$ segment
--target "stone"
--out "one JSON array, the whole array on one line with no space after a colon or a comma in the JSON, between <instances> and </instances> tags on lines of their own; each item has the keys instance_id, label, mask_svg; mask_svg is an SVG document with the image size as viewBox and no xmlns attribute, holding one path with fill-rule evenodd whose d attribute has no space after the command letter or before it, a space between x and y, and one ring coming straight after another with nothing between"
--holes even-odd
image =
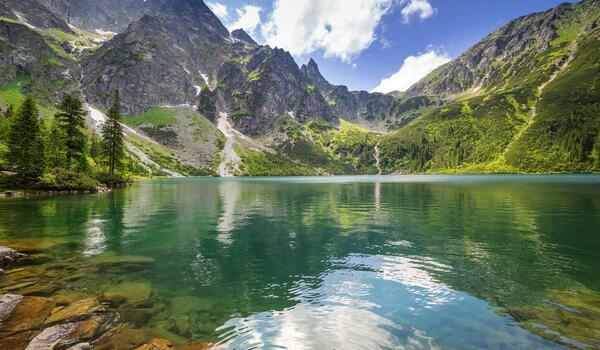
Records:
<instances>
[{"instance_id":1,"label":"stone","mask_svg":"<svg viewBox=\"0 0 600 350\"><path fill-rule=\"evenodd\" d=\"M31 340L31 341L25 350L42 350L53 349L55 344L68 336L72 333L76 326L74 323L67 323L53 326L45 329Z\"/></svg>"},{"instance_id":2,"label":"stone","mask_svg":"<svg viewBox=\"0 0 600 350\"><path fill-rule=\"evenodd\" d=\"M4 294L0 296L0 323L7 319L14 310L19 303L23 300L23 296L19 295L11 294Z\"/></svg>"},{"instance_id":3,"label":"stone","mask_svg":"<svg viewBox=\"0 0 600 350\"><path fill-rule=\"evenodd\" d=\"M28 255L20 253L17 250L3 246L0 246L0 266L1 268L12 267L16 261L20 258L25 257Z\"/></svg>"},{"instance_id":4,"label":"stone","mask_svg":"<svg viewBox=\"0 0 600 350\"><path fill-rule=\"evenodd\" d=\"M208 311L212 309L212 304L209 300L200 298L193 296L179 296L171 299L170 305L171 313L175 315L182 314L186 314L196 312L203 312Z\"/></svg>"},{"instance_id":5,"label":"stone","mask_svg":"<svg viewBox=\"0 0 600 350\"><path fill-rule=\"evenodd\" d=\"M120 266L127 265L146 265L154 263L155 261L152 257L138 256L129 256L119 255L112 253L109 253L98 256L90 261L102 267Z\"/></svg>"},{"instance_id":6,"label":"stone","mask_svg":"<svg viewBox=\"0 0 600 350\"><path fill-rule=\"evenodd\" d=\"M149 284L140 282L124 282L113 287L107 291L103 294L103 298L116 300L125 299L127 303L133 306L147 306L150 302L150 296L152 290Z\"/></svg>"},{"instance_id":7,"label":"stone","mask_svg":"<svg viewBox=\"0 0 600 350\"><path fill-rule=\"evenodd\" d=\"M86 295L81 293L68 291L62 291L61 293L54 296L53 299L57 306L58 305L63 305L63 306L71 304L79 300L85 299Z\"/></svg>"},{"instance_id":8,"label":"stone","mask_svg":"<svg viewBox=\"0 0 600 350\"><path fill-rule=\"evenodd\" d=\"M79 343L65 350L88 350L92 348L91 344L89 343Z\"/></svg>"},{"instance_id":9,"label":"stone","mask_svg":"<svg viewBox=\"0 0 600 350\"><path fill-rule=\"evenodd\" d=\"M40 333L39 329L34 331L27 331L15 333L10 333L0 332L0 349L25 349L29 343L36 335Z\"/></svg>"},{"instance_id":10,"label":"stone","mask_svg":"<svg viewBox=\"0 0 600 350\"><path fill-rule=\"evenodd\" d=\"M126 308L122 309L119 309L118 312L122 317L124 321L131 325L135 327L139 327L140 328L145 326L155 313L155 310L151 309L143 308Z\"/></svg>"},{"instance_id":11,"label":"stone","mask_svg":"<svg viewBox=\"0 0 600 350\"><path fill-rule=\"evenodd\" d=\"M189 334L191 325L190 324L190 317L187 315L176 315L174 321L175 321L175 325L178 334L185 335Z\"/></svg>"},{"instance_id":12,"label":"stone","mask_svg":"<svg viewBox=\"0 0 600 350\"><path fill-rule=\"evenodd\" d=\"M35 282L21 282L23 283L18 283L7 286L2 288L2 292L7 293L5 292L17 291L24 288L31 286L35 284Z\"/></svg>"},{"instance_id":13,"label":"stone","mask_svg":"<svg viewBox=\"0 0 600 350\"><path fill-rule=\"evenodd\" d=\"M2 331L11 332L17 332L40 329L46 319L50 314L55 305L51 298L37 297L25 297L15 308L5 322Z\"/></svg>"},{"instance_id":14,"label":"stone","mask_svg":"<svg viewBox=\"0 0 600 350\"><path fill-rule=\"evenodd\" d=\"M85 316L89 316L94 313L98 311L102 311L103 309L96 298L89 298L87 299L79 300L65 307L59 311L52 315L46 319L45 324L51 324L69 320L77 319Z\"/></svg>"},{"instance_id":15,"label":"stone","mask_svg":"<svg viewBox=\"0 0 600 350\"><path fill-rule=\"evenodd\" d=\"M29 296L27 295L38 296L51 296L55 291L59 289L59 286L53 283L41 283L39 282L32 285L24 288L19 291L22 295Z\"/></svg>"},{"instance_id":16,"label":"stone","mask_svg":"<svg viewBox=\"0 0 600 350\"><path fill-rule=\"evenodd\" d=\"M132 349L141 346L153 338L144 331L127 328L121 328L107 333L100 337L92 349L97 350L129 349Z\"/></svg>"},{"instance_id":17,"label":"stone","mask_svg":"<svg viewBox=\"0 0 600 350\"><path fill-rule=\"evenodd\" d=\"M114 292L107 292L103 293L100 299L102 302L106 302L113 306L118 306L122 304L127 300L126 297L118 293Z\"/></svg>"},{"instance_id":18,"label":"stone","mask_svg":"<svg viewBox=\"0 0 600 350\"><path fill-rule=\"evenodd\" d=\"M20 280L33 280L41 278L45 274L46 270L44 266L38 265L32 265L34 266L29 266L8 270L5 275L7 279L15 281Z\"/></svg>"},{"instance_id":19,"label":"stone","mask_svg":"<svg viewBox=\"0 0 600 350\"><path fill-rule=\"evenodd\" d=\"M81 321L77 323L75 328L68 338L71 339L75 339L80 341L83 340L90 340L94 338L98 331L102 323L100 318L93 318L92 319Z\"/></svg>"},{"instance_id":20,"label":"stone","mask_svg":"<svg viewBox=\"0 0 600 350\"><path fill-rule=\"evenodd\" d=\"M168 350L173 348L173 346L172 342L166 339L158 338L156 338L151 340L145 344L135 349L136 350Z\"/></svg>"}]
</instances>

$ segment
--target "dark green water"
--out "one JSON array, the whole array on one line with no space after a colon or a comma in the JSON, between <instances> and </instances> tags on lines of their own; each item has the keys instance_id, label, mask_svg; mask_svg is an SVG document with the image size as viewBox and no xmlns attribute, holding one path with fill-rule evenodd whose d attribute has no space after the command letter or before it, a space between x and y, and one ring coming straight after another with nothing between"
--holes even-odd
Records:
<instances>
[{"instance_id":1,"label":"dark green water","mask_svg":"<svg viewBox=\"0 0 600 350\"><path fill-rule=\"evenodd\" d=\"M28 241L57 243L45 253L55 261L65 260L74 266L116 255L148 256L156 260L146 269L105 269L86 274L84 278L61 284L62 289L99 293L120 282L139 282L152 288L151 318L126 320L137 327L161 330L181 339L218 342L228 348L351 349L479 349L528 349L600 346L600 176L444 176L372 177L237 179L173 179L139 182L132 188L108 194L0 201L0 242Z\"/></svg>"}]
</instances>

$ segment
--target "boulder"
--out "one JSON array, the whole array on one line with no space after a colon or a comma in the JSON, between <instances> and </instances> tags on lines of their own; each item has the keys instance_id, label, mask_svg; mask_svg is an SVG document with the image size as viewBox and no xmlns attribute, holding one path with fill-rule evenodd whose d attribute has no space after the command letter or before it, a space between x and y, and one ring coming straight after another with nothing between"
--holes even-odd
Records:
<instances>
[{"instance_id":1,"label":"boulder","mask_svg":"<svg viewBox=\"0 0 600 350\"><path fill-rule=\"evenodd\" d=\"M19 303L23 300L23 296L19 295L9 294L0 295L0 323L7 319L14 310Z\"/></svg>"},{"instance_id":2,"label":"boulder","mask_svg":"<svg viewBox=\"0 0 600 350\"><path fill-rule=\"evenodd\" d=\"M1 269L5 269L14 266L14 263L20 258L25 257L28 255L20 253L14 249L2 246L0 246L0 267Z\"/></svg>"},{"instance_id":3,"label":"boulder","mask_svg":"<svg viewBox=\"0 0 600 350\"><path fill-rule=\"evenodd\" d=\"M34 338L33 339L26 348L25 350L42 350L53 349L55 344L68 336L72 333L76 326L74 323L67 323L53 326L45 329Z\"/></svg>"}]
</instances>

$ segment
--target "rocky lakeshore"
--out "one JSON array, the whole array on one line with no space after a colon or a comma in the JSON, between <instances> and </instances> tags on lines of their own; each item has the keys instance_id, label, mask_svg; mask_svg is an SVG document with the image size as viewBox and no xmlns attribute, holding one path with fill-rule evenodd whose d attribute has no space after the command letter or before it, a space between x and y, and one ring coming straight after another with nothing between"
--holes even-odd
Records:
<instances>
[{"instance_id":1,"label":"rocky lakeshore","mask_svg":"<svg viewBox=\"0 0 600 350\"><path fill-rule=\"evenodd\" d=\"M132 269L141 271L155 262L151 258L139 256L104 256L92 259L88 263L76 265L69 261L56 262L44 252L49 247L42 244L21 244L17 243L12 244L16 249L0 246L0 266L2 270L0 277L0 349L29 350L56 349L60 350L107 349L125 349L154 350L171 349L198 350L212 348L210 343L189 343L181 336L170 332L168 328L174 330L191 329L190 321L185 317L162 322L168 327L151 327L148 322L152 317L166 307L194 310L203 305L202 301L182 298L157 302L150 285L142 282L128 281L116 281L103 287L87 285L86 279L101 270L111 270L116 273L121 269Z\"/></svg>"}]
</instances>

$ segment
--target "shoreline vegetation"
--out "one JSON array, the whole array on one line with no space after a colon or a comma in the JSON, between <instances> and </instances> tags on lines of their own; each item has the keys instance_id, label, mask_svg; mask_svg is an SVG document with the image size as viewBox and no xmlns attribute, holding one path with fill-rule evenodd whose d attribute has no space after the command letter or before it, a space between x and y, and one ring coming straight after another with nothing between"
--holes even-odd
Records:
<instances>
[{"instance_id":1,"label":"shoreline vegetation","mask_svg":"<svg viewBox=\"0 0 600 350\"><path fill-rule=\"evenodd\" d=\"M101 137L90 132L86 127L86 112L80 99L67 93L56 107L56 113L52 119L41 118L39 110L34 98L30 95L25 98L17 110L11 104L4 110L0 110L0 136L7 140L6 147L3 157L7 162L0 167L0 188L3 197L8 197L35 194L72 194L106 192L111 189L129 186L132 181L124 166L125 156L125 147L121 120L119 91L115 90L113 97L113 104L107 114L107 119L102 128Z\"/></svg>"}]
</instances>

